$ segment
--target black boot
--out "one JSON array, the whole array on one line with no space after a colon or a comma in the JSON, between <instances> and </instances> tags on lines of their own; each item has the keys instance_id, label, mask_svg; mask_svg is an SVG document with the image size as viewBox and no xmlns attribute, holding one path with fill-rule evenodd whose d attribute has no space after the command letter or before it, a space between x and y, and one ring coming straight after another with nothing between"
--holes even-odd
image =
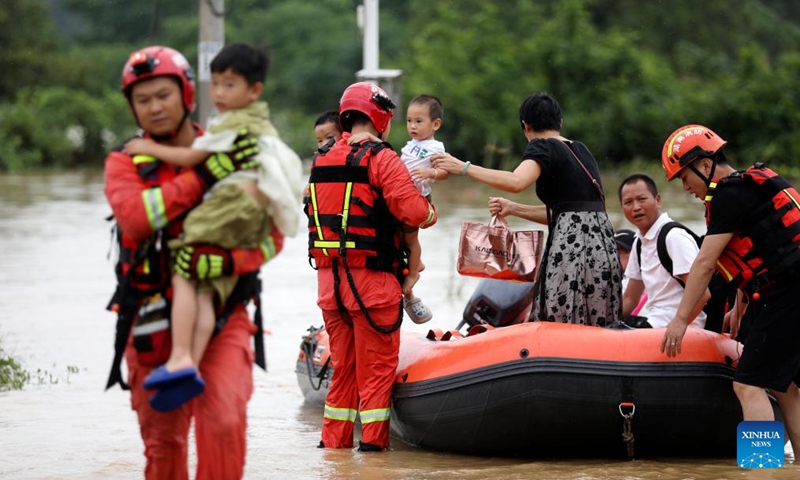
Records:
<instances>
[{"instance_id":1,"label":"black boot","mask_svg":"<svg viewBox=\"0 0 800 480\"><path fill-rule=\"evenodd\" d=\"M360 452L382 452L383 450L382 448L376 445L359 441L359 446L357 450Z\"/></svg>"},{"instance_id":2,"label":"black boot","mask_svg":"<svg viewBox=\"0 0 800 480\"><path fill-rule=\"evenodd\" d=\"M317 448L322 449L326 448L323 442L324 441L320 441L318 445L317 444Z\"/></svg>"}]
</instances>

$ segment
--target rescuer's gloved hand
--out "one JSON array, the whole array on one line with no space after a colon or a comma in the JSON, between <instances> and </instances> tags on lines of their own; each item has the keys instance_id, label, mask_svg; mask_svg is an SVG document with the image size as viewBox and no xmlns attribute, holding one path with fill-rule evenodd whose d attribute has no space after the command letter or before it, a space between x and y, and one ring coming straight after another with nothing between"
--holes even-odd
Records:
<instances>
[{"instance_id":1,"label":"rescuer's gloved hand","mask_svg":"<svg viewBox=\"0 0 800 480\"><path fill-rule=\"evenodd\" d=\"M233 261L230 252L223 248L214 245L204 244L191 244L179 248L175 255L175 263L174 268L176 273L188 279L200 280L217 278L231 275L233 271Z\"/></svg>"},{"instance_id":2,"label":"rescuer's gloved hand","mask_svg":"<svg viewBox=\"0 0 800 480\"><path fill-rule=\"evenodd\" d=\"M237 170L252 169L258 167L258 162L255 158L260 151L258 144L258 136L253 134L246 128L240 130L232 146L232 150L227 154L233 159L237 166Z\"/></svg>"},{"instance_id":3,"label":"rescuer's gloved hand","mask_svg":"<svg viewBox=\"0 0 800 480\"><path fill-rule=\"evenodd\" d=\"M197 165L195 169L209 187L234 172L247 169L252 169L257 168L259 164L256 157L260 150L258 146L258 136L251 133L246 129L242 129L239 133L232 146L232 150L228 152L219 152L211 154L205 161Z\"/></svg>"}]
</instances>

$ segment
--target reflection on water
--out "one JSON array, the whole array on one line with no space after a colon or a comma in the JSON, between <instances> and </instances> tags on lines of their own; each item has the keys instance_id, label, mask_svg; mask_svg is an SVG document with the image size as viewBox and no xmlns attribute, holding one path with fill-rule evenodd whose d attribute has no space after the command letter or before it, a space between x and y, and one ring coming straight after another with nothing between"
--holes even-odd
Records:
<instances>
[{"instance_id":1,"label":"reflection on water","mask_svg":"<svg viewBox=\"0 0 800 480\"><path fill-rule=\"evenodd\" d=\"M96 174L0 176L0 343L32 372L33 380L23 391L0 393L0 479L119 479L140 478L143 467L143 448L127 394L117 388L103 393L113 351L114 317L103 309L113 288L112 266L107 258L110 224L103 219L110 213L102 193L102 178ZM800 468L792 465L780 470L754 472L737 468L734 460L602 461L598 460L554 461L469 457L425 451L394 441L392 451L384 455L316 449L321 425L321 409L304 405L293 370L301 337L309 326L322 324L316 305L315 275L306 262L305 240L300 237L289 240L283 253L263 269L269 372L255 371L256 389L249 409L247 479L421 479L541 479L668 479L797 478ZM417 291L434 312L434 319L423 327L408 323L402 327L423 332L430 328L454 328L477 280L455 275L455 258L461 220L486 220L485 204L490 190L458 178L437 185L433 195L442 218L438 225L420 235L427 267ZM690 220L701 227L703 207L678 190L666 204L682 208L691 215L673 214L675 219ZM615 195L608 195L614 226L623 225ZM531 195L517 195L518 199L529 200ZM525 225L512 220L512 227ZM575 451L575 458L588 453ZM197 464L193 452L189 462Z\"/></svg>"}]
</instances>

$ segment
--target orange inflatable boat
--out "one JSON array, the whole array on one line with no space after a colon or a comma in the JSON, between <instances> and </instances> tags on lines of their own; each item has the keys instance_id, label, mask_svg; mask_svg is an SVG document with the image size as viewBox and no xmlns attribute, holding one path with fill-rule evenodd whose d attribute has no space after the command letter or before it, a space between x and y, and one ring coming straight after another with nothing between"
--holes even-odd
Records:
<instances>
[{"instance_id":1,"label":"orange inflatable boat","mask_svg":"<svg viewBox=\"0 0 800 480\"><path fill-rule=\"evenodd\" d=\"M727 335L690 328L683 341L682 354L670 360L659 350L663 329L616 329L531 321L496 328L489 324L475 321L467 333L430 331L427 335L402 332L400 358L393 394L392 432L405 442L425 448L469 454L541 457L560 456L604 457L735 456L737 426L743 415L732 388L732 379L742 346ZM297 366L298 380L307 400L322 405L331 371L325 329L311 329L301 348ZM468 307L464 314L475 316L475 308Z\"/></svg>"}]
</instances>

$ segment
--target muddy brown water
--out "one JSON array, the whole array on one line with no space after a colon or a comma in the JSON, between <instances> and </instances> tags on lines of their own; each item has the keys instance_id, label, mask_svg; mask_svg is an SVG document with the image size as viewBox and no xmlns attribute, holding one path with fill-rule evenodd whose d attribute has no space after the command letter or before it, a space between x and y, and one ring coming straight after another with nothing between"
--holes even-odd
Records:
<instances>
[{"instance_id":1,"label":"muddy brown water","mask_svg":"<svg viewBox=\"0 0 800 480\"><path fill-rule=\"evenodd\" d=\"M31 373L31 381L23 390L0 393L0 479L141 479L144 464L143 447L127 393L117 388L103 392L112 354L114 316L103 309L113 289L112 263L107 257L110 244L110 224L103 219L111 212L102 193L102 178L99 172L0 176L0 344ZM301 336L309 326L322 324L315 302L315 274L307 265L304 238L288 239L284 253L262 269L269 372L254 370L256 389L249 408L247 479L574 479L694 479L699 480L749 478L780 479L800 478L800 468L791 464L781 470L739 470L734 459L582 460L587 452L575 451L572 460L542 460L465 456L421 450L393 439L391 452L367 456L350 450L316 450L321 424L321 409L304 404L294 371ZM421 234L426 269L416 291L434 311L434 319L427 325L404 324L403 328L425 331L429 328L453 329L478 280L458 276L455 272L455 258L461 220L487 220L485 205L491 190L459 178L435 186L434 197L441 218L437 225ZM674 187L665 202L676 219L685 220L702 232L702 206ZM608 196L615 227L625 226L615 196ZM197 465L193 451L189 463Z\"/></svg>"}]
</instances>

